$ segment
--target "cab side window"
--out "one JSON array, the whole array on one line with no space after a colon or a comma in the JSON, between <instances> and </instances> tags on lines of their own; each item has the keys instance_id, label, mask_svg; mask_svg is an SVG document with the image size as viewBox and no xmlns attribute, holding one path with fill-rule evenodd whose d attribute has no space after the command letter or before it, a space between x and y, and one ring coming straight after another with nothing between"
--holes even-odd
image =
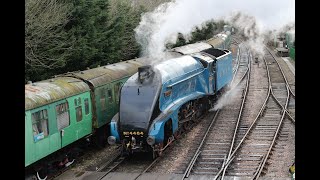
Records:
<instances>
[{"instance_id":1,"label":"cab side window","mask_svg":"<svg viewBox=\"0 0 320 180\"><path fill-rule=\"evenodd\" d=\"M34 140L36 142L40 140L45 138L49 134L48 121L48 114L46 109L42 110L32 113L32 125Z\"/></svg>"}]
</instances>

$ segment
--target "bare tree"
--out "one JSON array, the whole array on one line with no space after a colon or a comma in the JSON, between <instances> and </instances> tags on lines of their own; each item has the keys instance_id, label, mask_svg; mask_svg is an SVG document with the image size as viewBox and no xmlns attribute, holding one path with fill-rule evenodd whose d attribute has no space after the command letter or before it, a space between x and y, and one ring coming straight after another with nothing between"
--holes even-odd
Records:
<instances>
[{"instance_id":1,"label":"bare tree","mask_svg":"<svg viewBox=\"0 0 320 180\"><path fill-rule=\"evenodd\" d=\"M71 48L71 43L65 38L67 37L64 33L63 29L66 24L69 20L72 5L69 3L59 2L56 0L26 0L25 3L25 63L29 67L33 69L41 68L44 69L51 69L65 65L65 53L68 48Z\"/></svg>"}]
</instances>

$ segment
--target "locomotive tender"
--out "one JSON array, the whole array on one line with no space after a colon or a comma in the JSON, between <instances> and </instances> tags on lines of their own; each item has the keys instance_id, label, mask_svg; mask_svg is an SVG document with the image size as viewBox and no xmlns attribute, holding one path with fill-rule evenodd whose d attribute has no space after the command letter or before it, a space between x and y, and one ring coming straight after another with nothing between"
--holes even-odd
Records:
<instances>
[{"instance_id":1,"label":"locomotive tender","mask_svg":"<svg viewBox=\"0 0 320 180\"><path fill-rule=\"evenodd\" d=\"M230 43L230 33L215 36L216 39L211 39L206 42L201 42L172 49L172 51L180 54L180 57L166 60L151 66L145 66L138 68L138 72L131 76L121 88L119 113L116 114L111 121L110 126L111 136L108 137L108 144L122 143L124 152L132 153L139 151L153 151L153 157L160 156L162 152L191 122L196 120L203 113L213 106L217 94L231 82L233 74L232 71L232 55L230 51L226 49L217 49L213 46L222 47L229 47Z\"/></svg>"}]
</instances>

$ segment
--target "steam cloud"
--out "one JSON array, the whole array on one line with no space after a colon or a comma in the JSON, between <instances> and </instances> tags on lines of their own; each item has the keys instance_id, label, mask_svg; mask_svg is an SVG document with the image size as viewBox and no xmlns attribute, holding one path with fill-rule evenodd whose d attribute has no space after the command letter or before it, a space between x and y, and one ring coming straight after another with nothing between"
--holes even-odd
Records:
<instances>
[{"instance_id":1,"label":"steam cloud","mask_svg":"<svg viewBox=\"0 0 320 180\"><path fill-rule=\"evenodd\" d=\"M218 111L216 110L220 109L226 105L231 104L233 103L236 97L239 97L239 95L241 92L241 88L238 87L240 86L235 86L237 87L231 87L227 92L222 95L215 104L213 108L208 111Z\"/></svg>"},{"instance_id":2,"label":"steam cloud","mask_svg":"<svg viewBox=\"0 0 320 180\"><path fill-rule=\"evenodd\" d=\"M247 0L176 0L163 4L157 7L154 11L143 14L142 19L138 27L135 28L137 42L142 45L142 56L149 56L154 62L163 59L166 43L175 43L178 32L182 33L187 38L195 26L199 26L205 22L213 19L217 21L222 20L237 28L247 39L244 44L250 48L256 56L260 57L264 55L264 45L266 40L273 40L275 36L281 32L286 32L288 31L294 35L295 7L295 0L285 0L281 1L271 0L267 1ZM217 110L228 104L232 103L234 98L239 94L240 89L234 86L220 98L212 110Z\"/></svg>"},{"instance_id":3,"label":"steam cloud","mask_svg":"<svg viewBox=\"0 0 320 180\"><path fill-rule=\"evenodd\" d=\"M176 0L171 2L165 3L159 6L153 11L144 14L138 27L135 29L137 42L141 44L142 48L142 56L150 56L156 59L165 49L165 44L170 43L174 43L177 37L177 33L179 32L186 36L190 33L195 26L198 26L207 21L212 19L217 20L224 20L243 30L244 35L250 39L248 44L252 47L255 47L255 51L262 53L262 48L255 44L261 44L264 40L261 34L268 30L278 29L289 23L294 22L295 16L295 0L285 0L281 1L271 0L267 1L247 0Z\"/></svg>"}]
</instances>

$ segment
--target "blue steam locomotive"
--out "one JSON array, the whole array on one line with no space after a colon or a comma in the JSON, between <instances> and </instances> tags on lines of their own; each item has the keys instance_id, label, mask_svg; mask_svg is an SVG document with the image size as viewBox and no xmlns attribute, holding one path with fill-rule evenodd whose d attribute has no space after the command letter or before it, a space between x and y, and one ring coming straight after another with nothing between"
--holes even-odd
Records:
<instances>
[{"instance_id":1,"label":"blue steam locomotive","mask_svg":"<svg viewBox=\"0 0 320 180\"><path fill-rule=\"evenodd\" d=\"M158 63L152 66L150 65L143 66L138 68L138 72L129 78L121 88L120 103L119 111L112 119L110 125L111 134L108 138L108 144L122 144L124 152L131 153L141 151L153 151L153 157L160 156L163 150L189 126L189 124L194 122L206 111L211 108L216 100L217 95L231 82L233 74L232 71L232 55L230 51L226 49L217 49L211 44L207 42L198 42L200 43L191 44L170 50L175 57Z\"/></svg>"}]
</instances>

